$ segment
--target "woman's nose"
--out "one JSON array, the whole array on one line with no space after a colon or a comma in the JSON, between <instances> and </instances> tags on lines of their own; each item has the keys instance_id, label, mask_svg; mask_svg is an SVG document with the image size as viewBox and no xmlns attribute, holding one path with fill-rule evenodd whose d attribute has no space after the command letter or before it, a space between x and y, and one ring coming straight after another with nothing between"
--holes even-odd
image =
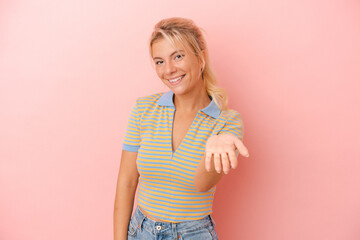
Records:
<instances>
[{"instance_id":1,"label":"woman's nose","mask_svg":"<svg viewBox=\"0 0 360 240\"><path fill-rule=\"evenodd\" d=\"M172 74L170 73L176 72L176 67L174 63L170 62L166 63L166 65L165 70L167 74Z\"/></svg>"}]
</instances>

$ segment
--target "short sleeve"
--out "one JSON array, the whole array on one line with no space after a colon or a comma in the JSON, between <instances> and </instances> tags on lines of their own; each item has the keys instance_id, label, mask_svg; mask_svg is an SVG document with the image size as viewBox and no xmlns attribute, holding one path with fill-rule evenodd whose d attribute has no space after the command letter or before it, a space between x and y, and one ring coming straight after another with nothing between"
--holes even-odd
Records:
<instances>
[{"instance_id":1,"label":"short sleeve","mask_svg":"<svg viewBox=\"0 0 360 240\"><path fill-rule=\"evenodd\" d=\"M137 152L140 147L140 115L138 107L139 98L137 100L134 107L133 108L129 118L128 123L123 142L123 150L134 152Z\"/></svg>"},{"instance_id":2,"label":"short sleeve","mask_svg":"<svg viewBox=\"0 0 360 240\"><path fill-rule=\"evenodd\" d=\"M218 135L227 133L231 133L235 135L242 141L243 141L243 135L244 129L243 122L241 116L237 111L233 110L229 110L229 111L226 117L226 122L223 128L219 131ZM238 151L236 148L236 155L238 155Z\"/></svg>"},{"instance_id":3,"label":"short sleeve","mask_svg":"<svg viewBox=\"0 0 360 240\"><path fill-rule=\"evenodd\" d=\"M219 132L218 134L231 133L235 135L242 140L243 140L243 122L241 116L238 112L234 110L230 110L226 117L226 122L224 126Z\"/></svg>"}]
</instances>

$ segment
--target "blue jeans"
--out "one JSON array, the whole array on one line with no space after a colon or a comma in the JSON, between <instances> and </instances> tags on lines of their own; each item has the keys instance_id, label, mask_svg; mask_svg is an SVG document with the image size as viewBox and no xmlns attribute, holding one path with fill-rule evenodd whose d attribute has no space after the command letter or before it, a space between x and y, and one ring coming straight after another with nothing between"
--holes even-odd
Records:
<instances>
[{"instance_id":1,"label":"blue jeans","mask_svg":"<svg viewBox=\"0 0 360 240\"><path fill-rule=\"evenodd\" d=\"M217 240L219 239L215 230L215 223L210 215L198 220L179 222L180 223L160 222L154 221L146 217L141 211L138 206L137 207L130 221L128 232L128 240L140 239L141 240L210 240L212 239Z\"/></svg>"}]
</instances>

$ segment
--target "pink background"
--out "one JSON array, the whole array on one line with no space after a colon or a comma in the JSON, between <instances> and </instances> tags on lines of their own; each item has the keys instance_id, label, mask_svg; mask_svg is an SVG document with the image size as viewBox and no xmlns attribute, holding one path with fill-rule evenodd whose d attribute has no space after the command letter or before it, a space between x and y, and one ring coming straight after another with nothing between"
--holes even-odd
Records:
<instances>
[{"instance_id":1,"label":"pink background","mask_svg":"<svg viewBox=\"0 0 360 240\"><path fill-rule=\"evenodd\" d=\"M214 216L220 239L263 240L360 240L360 152L359 148L360 116L360 2L356 0L285 1L281 0L223 1L130 1L16 0L0 2L0 239L9 240L112 239L112 220L114 197L123 137L130 111L137 97L167 90L157 77L149 59L147 43L154 24L164 17L180 16L190 18L206 30L211 62L221 86L228 90L231 108L238 110L243 117L245 128L244 142L250 151L250 159L241 158L239 167L221 181L215 196Z\"/></svg>"}]
</instances>

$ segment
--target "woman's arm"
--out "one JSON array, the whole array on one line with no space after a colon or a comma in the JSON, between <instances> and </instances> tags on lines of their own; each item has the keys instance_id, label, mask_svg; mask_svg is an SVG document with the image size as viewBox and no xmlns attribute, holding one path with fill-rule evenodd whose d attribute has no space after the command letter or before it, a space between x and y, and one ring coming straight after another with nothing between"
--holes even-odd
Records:
<instances>
[{"instance_id":1,"label":"woman's arm","mask_svg":"<svg viewBox=\"0 0 360 240\"><path fill-rule=\"evenodd\" d=\"M132 152L123 150L122 152L119 173L117 182L116 197L115 195L114 210L113 220L114 228L114 240L126 240L129 223L132 214L134 198L138 182L139 175L136 164L137 152Z\"/></svg>"},{"instance_id":2,"label":"woman's arm","mask_svg":"<svg viewBox=\"0 0 360 240\"><path fill-rule=\"evenodd\" d=\"M195 174L194 182L196 190L200 192L204 192L209 190L219 182L222 177L224 173L223 172L219 173L216 172L213 162L211 162L211 166L210 171L207 171L205 167L205 153L204 155L200 161L196 171Z\"/></svg>"},{"instance_id":3,"label":"woman's arm","mask_svg":"<svg viewBox=\"0 0 360 240\"><path fill-rule=\"evenodd\" d=\"M237 166L237 157L236 148L240 154L246 157L250 157L247 148L243 144L241 140L235 135L230 133L224 134L211 136L208 140L206 144L205 154L200 161L195 173L194 184L196 189L200 192L204 192L209 190L219 182L223 174L227 174L230 170L230 168L235 169Z\"/></svg>"}]
</instances>

